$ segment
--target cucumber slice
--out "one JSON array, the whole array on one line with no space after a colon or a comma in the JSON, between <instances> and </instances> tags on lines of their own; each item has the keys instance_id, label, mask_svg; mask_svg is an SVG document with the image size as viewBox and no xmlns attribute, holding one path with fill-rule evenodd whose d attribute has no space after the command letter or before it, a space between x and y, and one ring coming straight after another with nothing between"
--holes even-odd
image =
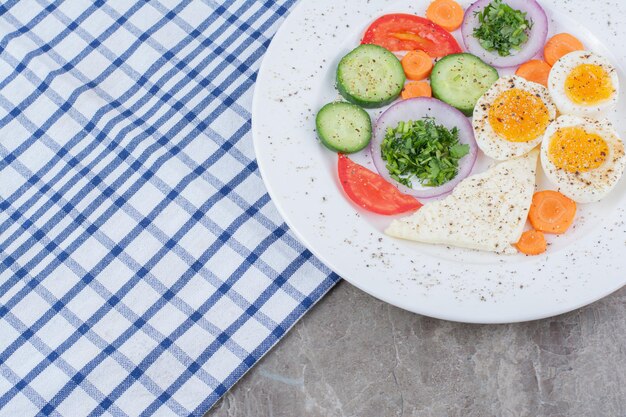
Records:
<instances>
[{"instance_id":1,"label":"cucumber slice","mask_svg":"<svg viewBox=\"0 0 626 417\"><path fill-rule=\"evenodd\" d=\"M433 96L458 109L467 116L471 116L476 103L479 99L499 77L497 70L484 62L480 58L468 53L446 55L434 65L431 75L431 85Z\"/></svg>"},{"instance_id":2,"label":"cucumber slice","mask_svg":"<svg viewBox=\"0 0 626 417\"><path fill-rule=\"evenodd\" d=\"M338 66L336 78L338 91L349 101L363 107L372 108L381 107L393 101L401 93L405 80L405 76L401 63L395 55L386 49L377 45L366 44L359 46L343 57Z\"/></svg>"},{"instance_id":3,"label":"cucumber slice","mask_svg":"<svg viewBox=\"0 0 626 417\"><path fill-rule=\"evenodd\" d=\"M369 144L371 137L372 130L370 117L368 113L357 105L343 102L335 102L327 104L321 108L316 117L316 128L318 136L323 144L328 148L336 152L347 153L353 153L361 150Z\"/></svg>"}]
</instances>

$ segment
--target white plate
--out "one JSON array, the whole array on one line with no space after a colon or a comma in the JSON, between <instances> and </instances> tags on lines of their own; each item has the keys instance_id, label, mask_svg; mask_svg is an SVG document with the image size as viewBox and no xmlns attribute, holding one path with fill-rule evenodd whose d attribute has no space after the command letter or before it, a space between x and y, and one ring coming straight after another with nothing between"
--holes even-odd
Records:
<instances>
[{"instance_id":1,"label":"white plate","mask_svg":"<svg viewBox=\"0 0 626 417\"><path fill-rule=\"evenodd\" d=\"M462 322L497 323L531 320L559 314L590 303L618 289L626 283L626 231L624 205L626 182L622 180L611 196L599 203L580 206L574 229L561 236L549 236L549 250L541 256L502 255L403 241L388 237L383 232L391 218L364 212L349 202L342 193L336 175L336 155L318 144L314 130L315 113L324 104L339 97L334 87L334 73L339 59L357 45L361 35L371 21L384 13L409 11L423 16L429 1L403 0L393 2L375 1L303 0L295 7L274 38L264 59L257 80L253 104L253 139L260 170L271 197L287 223L303 243L330 268L354 285L376 297L404 309L434 317ZM615 56L611 51L624 51L625 36L614 32L590 7L592 2L568 3L579 8L558 13L559 3L543 1L550 23L550 35L563 31L573 33L590 49L604 55L617 65L624 61L624 56ZM614 11L612 26L621 29L625 21L623 12ZM626 120L612 116L616 128L625 138ZM363 151L355 160L373 169L369 156ZM626 115L626 100L623 87L618 112ZM474 170L483 170L488 162L483 156ZM586 23L596 36L573 19ZM382 112L377 110L371 112L373 120Z\"/></svg>"}]
</instances>

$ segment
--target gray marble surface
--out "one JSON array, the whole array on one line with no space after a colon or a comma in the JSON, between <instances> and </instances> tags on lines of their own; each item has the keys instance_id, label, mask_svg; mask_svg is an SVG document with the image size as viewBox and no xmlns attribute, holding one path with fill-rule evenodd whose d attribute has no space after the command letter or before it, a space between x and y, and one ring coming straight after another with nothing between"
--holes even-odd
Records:
<instances>
[{"instance_id":1,"label":"gray marble surface","mask_svg":"<svg viewBox=\"0 0 626 417\"><path fill-rule=\"evenodd\" d=\"M240 381L206 416L227 417L357 416L362 417L396 416L499 417L529 416L536 417L626 417L626 288L585 308L553 318L521 324L499 325L469 325L436 320L397 309L364 293L345 282L341 282L290 331L287 336Z\"/></svg>"}]
</instances>

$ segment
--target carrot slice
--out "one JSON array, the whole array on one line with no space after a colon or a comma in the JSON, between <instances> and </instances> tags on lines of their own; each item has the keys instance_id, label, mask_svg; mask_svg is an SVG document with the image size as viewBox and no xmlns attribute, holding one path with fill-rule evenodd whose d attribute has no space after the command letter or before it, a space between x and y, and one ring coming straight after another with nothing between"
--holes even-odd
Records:
<instances>
[{"instance_id":1,"label":"carrot slice","mask_svg":"<svg viewBox=\"0 0 626 417\"><path fill-rule=\"evenodd\" d=\"M415 81L407 83L402 91L401 95L403 99L406 99L418 97L432 97L432 91L430 86L428 82L424 81Z\"/></svg>"},{"instance_id":2,"label":"carrot slice","mask_svg":"<svg viewBox=\"0 0 626 417\"><path fill-rule=\"evenodd\" d=\"M544 48L544 57L546 62L551 66L553 66L555 62L563 56L573 51L585 49L583 44L578 39L572 35L567 33L560 33L555 35L550 39L549 39Z\"/></svg>"},{"instance_id":3,"label":"carrot slice","mask_svg":"<svg viewBox=\"0 0 626 417\"><path fill-rule=\"evenodd\" d=\"M557 191L545 190L536 192L533 197L529 213L529 219L532 225L536 230L548 233L561 234L565 232L571 225L574 219L576 212L576 203L572 200Z\"/></svg>"},{"instance_id":4,"label":"carrot slice","mask_svg":"<svg viewBox=\"0 0 626 417\"><path fill-rule=\"evenodd\" d=\"M433 22L450 32L459 28L463 22L464 14L462 7L458 3L453 0L434 0L429 6L426 12L426 17Z\"/></svg>"},{"instance_id":5,"label":"carrot slice","mask_svg":"<svg viewBox=\"0 0 626 417\"><path fill-rule=\"evenodd\" d=\"M551 68L545 61L539 60L531 60L522 64L517 70L515 74L526 79L526 80L534 82L543 85L547 87L547 83L549 75Z\"/></svg>"},{"instance_id":6,"label":"carrot slice","mask_svg":"<svg viewBox=\"0 0 626 417\"><path fill-rule=\"evenodd\" d=\"M541 231L533 230L528 230L522 234L519 240L515 245L519 251L527 255L537 255L542 253L546 251L547 247L547 243L544 235Z\"/></svg>"},{"instance_id":7,"label":"carrot slice","mask_svg":"<svg viewBox=\"0 0 626 417\"><path fill-rule=\"evenodd\" d=\"M414 50L409 52L401 59L401 63L407 78L414 80L423 80L429 76L433 67L432 59L427 53L421 50Z\"/></svg>"}]
</instances>

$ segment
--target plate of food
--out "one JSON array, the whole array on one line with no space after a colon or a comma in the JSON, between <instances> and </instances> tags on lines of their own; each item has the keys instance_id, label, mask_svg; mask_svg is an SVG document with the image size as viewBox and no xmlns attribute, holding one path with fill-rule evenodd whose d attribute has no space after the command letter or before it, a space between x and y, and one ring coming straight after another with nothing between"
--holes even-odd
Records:
<instances>
[{"instance_id":1,"label":"plate of food","mask_svg":"<svg viewBox=\"0 0 626 417\"><path fill-rule=\"evenodd\" d=\"M301 0L275 35L260 68L253 100L253 141L260 171L274 203L289 226L308 249L340 276L373 296L410 311L442 319L478 323L518 322L552 316L590 303L626 285L626 180L621 179L626 163L623 140L626 129L626 99L621 88L623 55L616 46L626 41L626 34L614 31L578 3L568 10L549 0L479 0L473 3L448 0L369 2L325 0Z\"/></svg>"}]
</instances>

